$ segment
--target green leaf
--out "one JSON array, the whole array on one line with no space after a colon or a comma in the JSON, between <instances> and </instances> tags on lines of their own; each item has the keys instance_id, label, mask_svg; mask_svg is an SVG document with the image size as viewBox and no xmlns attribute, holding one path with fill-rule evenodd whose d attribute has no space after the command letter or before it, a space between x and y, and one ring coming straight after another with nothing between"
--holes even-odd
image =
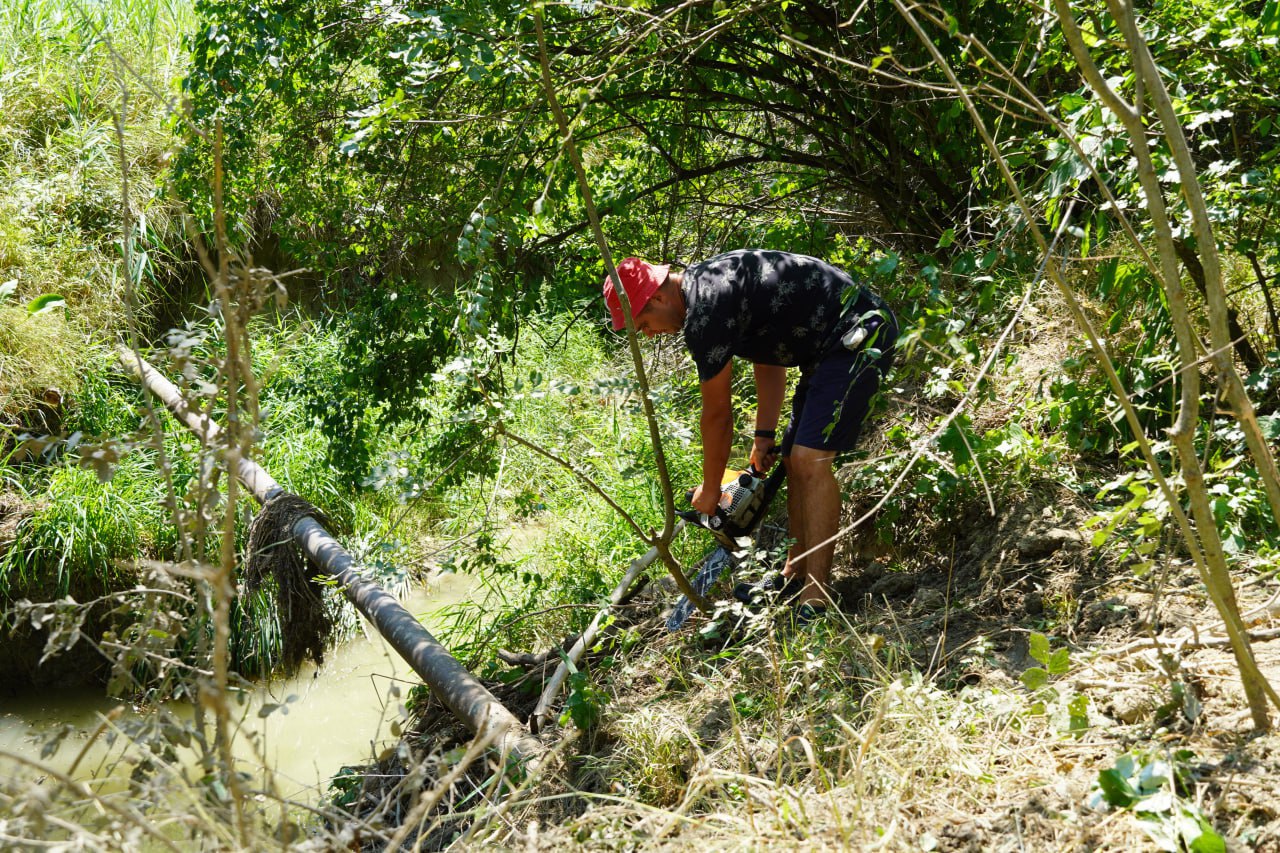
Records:
<instances>
[{"instance_id":1,"label":"green leaf","mask_svg":"<svg viewBox=\"0 0 1280 853\"><path fill-rule=\"evenodd\" d=\"M1143 796L1160 790L1171 782L1173 770L1165 760L1153 759L1144 763L1139 771L1137 789Z\"/></svg>"},{"instance_id":2,"label":"green leaf","mask_svg":"<svg viewBox=\"0 0 1280 853\"><path fill-rule=\"evenodd\" d=\"M877 261L874 267L874 274L878 277L887 277L893 275L899 265L900 258L896 253L891 253Z\"/></svg>"},{"instance_id":3,"label":"green leaf","mask_svg":"<svg viewBox=\"0 0 1280 853\"><path fill-rule=\"evenodd\" d=\"M1077 93L1072 93L1063 97L1059 102L1060 110L1063 115L1068 115L1088 105L1090 101L1082 95Z\"/></svg>"},{"instance_id":4,"label":"green leaf","mask_svg":"<svg viewBox=\"0 0 1280 853\"><path fill-rule=\"evenodd\" d=\"M1191 853L1226 853L1226 847L1224 839L1213 829L1202 824L1202 832L1189 842L1188 848Z\"/></svg>"},{"instance_id":5,"label":"green leaf","mask_svg":"<svg viewBox=\"0 0 1280 853\"><path fill-rule=\"evenodd\" d=\"M1068 670L1070 663L1070 657L1069 650L1062 648L1052 653L1047 663L1048 672L1052 675L1059 675L1063 674Z\"/></svg>"},{"instance_id":6,"label":"green leaf","mask_svg":"<svg viewBox=\"0 0 1280 853\"><path fill-rule=\"evenodd\" d=\"M1020 675L1020 681L1030 690L1034 691L1040 689L1048 683L1048 673L1043 669L1039 667L1030 667Z\"/></svg>"},{"instance_id":7,"label":"green leaf","mask_svg":"<svg viewBox=\"0 0 1280 853\"><path fill-rule=\"evenodd\" d=\"M1261 33L1265 35L1280 35L1280 0L1267 0L1264 6L1259 20Z\"/></svg>"},{"instance_id":8,"label":"green leaf","mask_svg":"<svg viewBox=\"0 0 1280 853\"><path fill-rule=\"evenodd\" d=\"M1134 803L1138 798L1134 790L1126 778L1115 769L1100 771L1098 778L1098 785L1107 803L1117 808L1126 808Z\"/></svg>"},{"instance_id":9,"label":"green leaf","mask_svg":"<svg viewBox=\"0 0 1280 853\"><path fill-rule=\"evenodd\" d=\"M575 672L568 678L568 685L571 691L566 701L560 719L561 725L565 725L571 720L580 729L588 729L599 721L603 708L607 701L607 697L593 686L586 675L580 672Z\"/></svg>"},{"instance_id":10,"label":"green leaf","mask_svg":"<svg viewBox=\"0 0 1280 853\"><path fill-rule=\"evenodd\" d=\"M1048 665L1050 658L1050 649L1048 639L1044 634L1038 632L1034 632L1030 635L1029 646L1029 653L1035 660L1044 665Z\"/></svg>"},{"instance_id":11,"label":"green leaf","mask_svg":"<svg viewBox=\"0 0 1280 853\"><path fill-rule=\"evenodd\" d=\"M1089 723L1087 711L1088 699L1084 694L1078 694L1068 704L1068 727L1070 732L1077 734L1082 733L1089 728Z\"/></svg>"},{"instance_id":12,"label":"green leaf","mask_svg":"<svg viewBox=\"0 0 1280 853\"><path fill-rule=\"evenodd\" d=\"M60 308L65 307L66 301L61 295L48 293L40 296L32 300L28 305L28 313L31 315L36 315Z\"/></svg>"},{"instance_id":13,"label":"green leaf","mask_svg":"<svg viewBox=\"0 0 1280 853\"><path fill-rule=\"evenodd\" d=\"M952 455L954 463L957 467L967 464L973 459L969 448L977 443L977 438L969 434L969 422L966 417L960 416L955 419L937 439L938 446Z\"/></svg>"}]
</instances>

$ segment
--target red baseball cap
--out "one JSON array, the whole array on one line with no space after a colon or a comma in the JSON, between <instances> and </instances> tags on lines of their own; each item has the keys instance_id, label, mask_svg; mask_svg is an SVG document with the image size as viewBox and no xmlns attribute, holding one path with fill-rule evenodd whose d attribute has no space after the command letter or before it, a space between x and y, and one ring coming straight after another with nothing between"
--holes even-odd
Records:
<instances>
[{"instance_id":1,"label":"red baseball cap","mask_svg":"<svg viewBox=\"0 0 1280 853\"><path fill-rule=\"evenodd\" d=\"M669 272L669 265L654 265L635 257L629 257L617 264L617 272L626 292L634 319L666 280ZM625 325L620 298L616 292L612 276L606 275L603 284L604 297L611 316L612 326L615 331L623 329Z\"/></svg>"}]
</instances>

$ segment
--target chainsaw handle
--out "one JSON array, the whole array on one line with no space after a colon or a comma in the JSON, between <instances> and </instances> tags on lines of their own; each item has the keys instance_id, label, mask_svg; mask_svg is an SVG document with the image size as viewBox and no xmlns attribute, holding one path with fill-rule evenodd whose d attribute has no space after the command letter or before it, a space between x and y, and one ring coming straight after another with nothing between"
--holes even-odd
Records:
<instances>
[{"instance_id":1,"label":"chainsaw handle","mask_svg":"<svg viewBox=\"0 0 1280 853\"><path fill-rule=\"evenodd\" d=\"M679 515L687 520L717 530L728 516L723 506L717 504L715 516L706 516L694 510L679 511ZM751 480L761 480L766 478L767 474L756 468L754 464L749 462L747 468L739 473L735 479L740 487L747 488L751 486ZM685 500L692 504L695 489L687 489L685 493ZM712 518L722 519L721 523L713 526L709 523Z\"/></svg>"},{"instance_id":2,"label":"chainsaw handle","mask_svg":"<svg viewBox=\"0 0 1280 853\"><path fill-rule=\"evenodd\" d=\"M686 489L685 498L688 503L692 504L693 498L695 493L695 489ZM716 514L719 515L723 514L723 507L717 504ZM684 512L692 513L695 517L702 514L693 509ZM723 498L723 488L722 486L721 499ZM687 519L690 520L697 520L695 519ZM709 519L711 516L707 516ZM707 526L705 523L703 526Z\"/></svg>"},{"instance_id":3,"label":"chainsaw handle","mask_svg":"<svg viewBox=\"0 0 1280 853\"><path fill-rule=\"evenodd\" d=\"M689 522L713 531L721 530L728 519L723 507L717 506L714 516L709 516L692 509L678 511L677 515Z\"/></svg>"}]
</instances>

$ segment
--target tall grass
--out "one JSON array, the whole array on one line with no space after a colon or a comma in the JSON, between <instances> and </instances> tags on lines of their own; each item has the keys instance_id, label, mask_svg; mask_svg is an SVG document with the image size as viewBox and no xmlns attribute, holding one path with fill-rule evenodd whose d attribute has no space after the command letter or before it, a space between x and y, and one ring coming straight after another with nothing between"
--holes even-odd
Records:
<instances>
[{"instance_id":1,"label":"tall grass","mask_svg":"<svg viewBox=\"0 0 1280 853\"><path fill-rule=\"evenodd\" d=\"M30 512L14 530L14 539L0 554L0 607L20 598L47 600L70 594L80 600L131 587L137 581L136 560L175 560L178 542L169 488L190 514L189 492L200 479L201 448L192 434L161 411L166 471L150 435L137 429L148 422L146 397L139 387L122 375L112 355L94 349L67 429L124 440L132 446L107 482L78 466L74 455L61 454L48 466L27 466L8 478ZM406 572L395 549L382 544L394 534L388 524L389 514L378 496L352 497L341 490L338 475L325 464L326 443L296 394L295 371L315 361L317 349L332 345L328 335L291 324L257 326L257 368L264 379L261 386L262 418L258 458L286 490L303 496L326 512L355 545L354 552L366 551L377 576L391 587L403 586ZM273 604L260 596L239 601L232 636L233 664L240 673L268 673L280 656L280 628ZM220 353L221 341L214 335L192 353L197 361L210 362ZM243 553L247 536L248 512L237 518L237 543ZM194 612L188 627L194 635L204 630L202 613ZM211 532L206 552L217 553L219 537ZM356 618L346 613L341 626L354 631Z\"/></svg>"},{"instance_id":2,"label":"tall grass","mask_svg":"<svg viewBox=\"0 0 1280 853\"><path fill-rule=\"evenodd\" d=\"M166 280L180 244L173 206L154 194L170 143L168 110L183 68L182 35L191 20L190 4L184 0L19 0L0 4L0 282L17 282L4 310L13 314L42 293L63 295L67 310L59 317L42 316L39 323L5 322L7 333L0 341L0 412L14 416L52 384L75 396L74 375L91 357L88 341L105 333L116 334L124 315L126 284L132 275L144 298ZM124 131L124 157L129 169L129 204L134 221L135 264L126 272L122 258L122 176L117 127Z\"/></svg>"},{"instance_id":3,"label":"tall grass","mask_svg":"<svg viewBox=\"0 0 1280 853\"><path fill-rule=\"evenodd\" d=\"M47 491L34 514L20 524L15 542L0 558L0 595L15 587L29 597L53 598L71 594L80 599L120 587L132 573L127 565L142 554L171 552L174 534L165 522L162 491L148 461L139 454L126 459L109 482L100 483L94 473L74 467L58 468L50 477Z\"/></svg>"},{"instance_id":4,"label":"tall grass","mask_svg":"<svg viewBox=\"0 0 1280 853\"><path fill-rule=\"evenodd\" d=\"M154 446L145 441L124 456L108 482L100 482L95 472L78 467L76 457L55 446L50 464L30 464L11 469L7 481L18 505L27 506L26 516L15 527L13 540L0 550L0 606L20 596L36 600L71 595L81 600L129 585L132 570L127 567L139 559L171 557L176 547L176 536L167 502L167 486L158 468ZM120 375L113 356L101 346L87 345L77 354L81 360L64 428L91 437L122 439L127 443L145 416L140 391ZM192 475L191 464L174 466L174 478L180 482ZM47 315L25 319L30 324L49 321Z\"/></svg>"},{"instance_id":5,"label":"tall grass","mask_svg":"<svg viewBox=\"0 0 1280 853\"><path fill-rule=\"evenodd\" d=\"M0 303L0 413L16 427L20 414L36 406L45 390L50 388L67 389L75 379L74 341L68 322L58 313L53 311L32 317L24 308Z\"/></svg>"}]
</instances>

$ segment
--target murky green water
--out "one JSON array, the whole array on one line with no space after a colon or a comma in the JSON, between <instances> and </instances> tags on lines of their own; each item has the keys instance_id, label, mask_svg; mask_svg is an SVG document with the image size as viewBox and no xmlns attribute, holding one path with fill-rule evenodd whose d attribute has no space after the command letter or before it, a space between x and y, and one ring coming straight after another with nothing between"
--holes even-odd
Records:
<instances>
[{"instance_id":1,"label":"murky green water","mask_svg":"<svg viewBox=\"0 0 1280 853\"><path fill-rule=\"evenodd\" d=\"M258 684L233 706L239 726L234 748L245 769L265 783L265 772L273 774L276 793L286 798L315 802L342 766L367 761L396 741L389 728L399 717L398 705L419 678L371 628L333 650L322 667L307 664L293 678ZM64 773L73 768L75 778L94 781L99 790L112 787L111 778L127 775L133 765L119 760L127 745L108 746L104 737L89 740L106 715L121 703L105 698L99 690L48 690L15 699L0 699L0 750L18 753ZM433 631L433 613L472 594L475 582L463 575L444 575L403 603ZM42 749L66 725L72 729L52 754L42 755ZM192 716L191 706L173 702L166 708L187 720ZM118 720L138 719L139 710L126 706ZM195 754L178 754L178 762L195 764ZM271 705L282 706L263 717L260 712ZM392 685L400 685L400 698L393 697Z\"/></svg>"}]
</instances>

